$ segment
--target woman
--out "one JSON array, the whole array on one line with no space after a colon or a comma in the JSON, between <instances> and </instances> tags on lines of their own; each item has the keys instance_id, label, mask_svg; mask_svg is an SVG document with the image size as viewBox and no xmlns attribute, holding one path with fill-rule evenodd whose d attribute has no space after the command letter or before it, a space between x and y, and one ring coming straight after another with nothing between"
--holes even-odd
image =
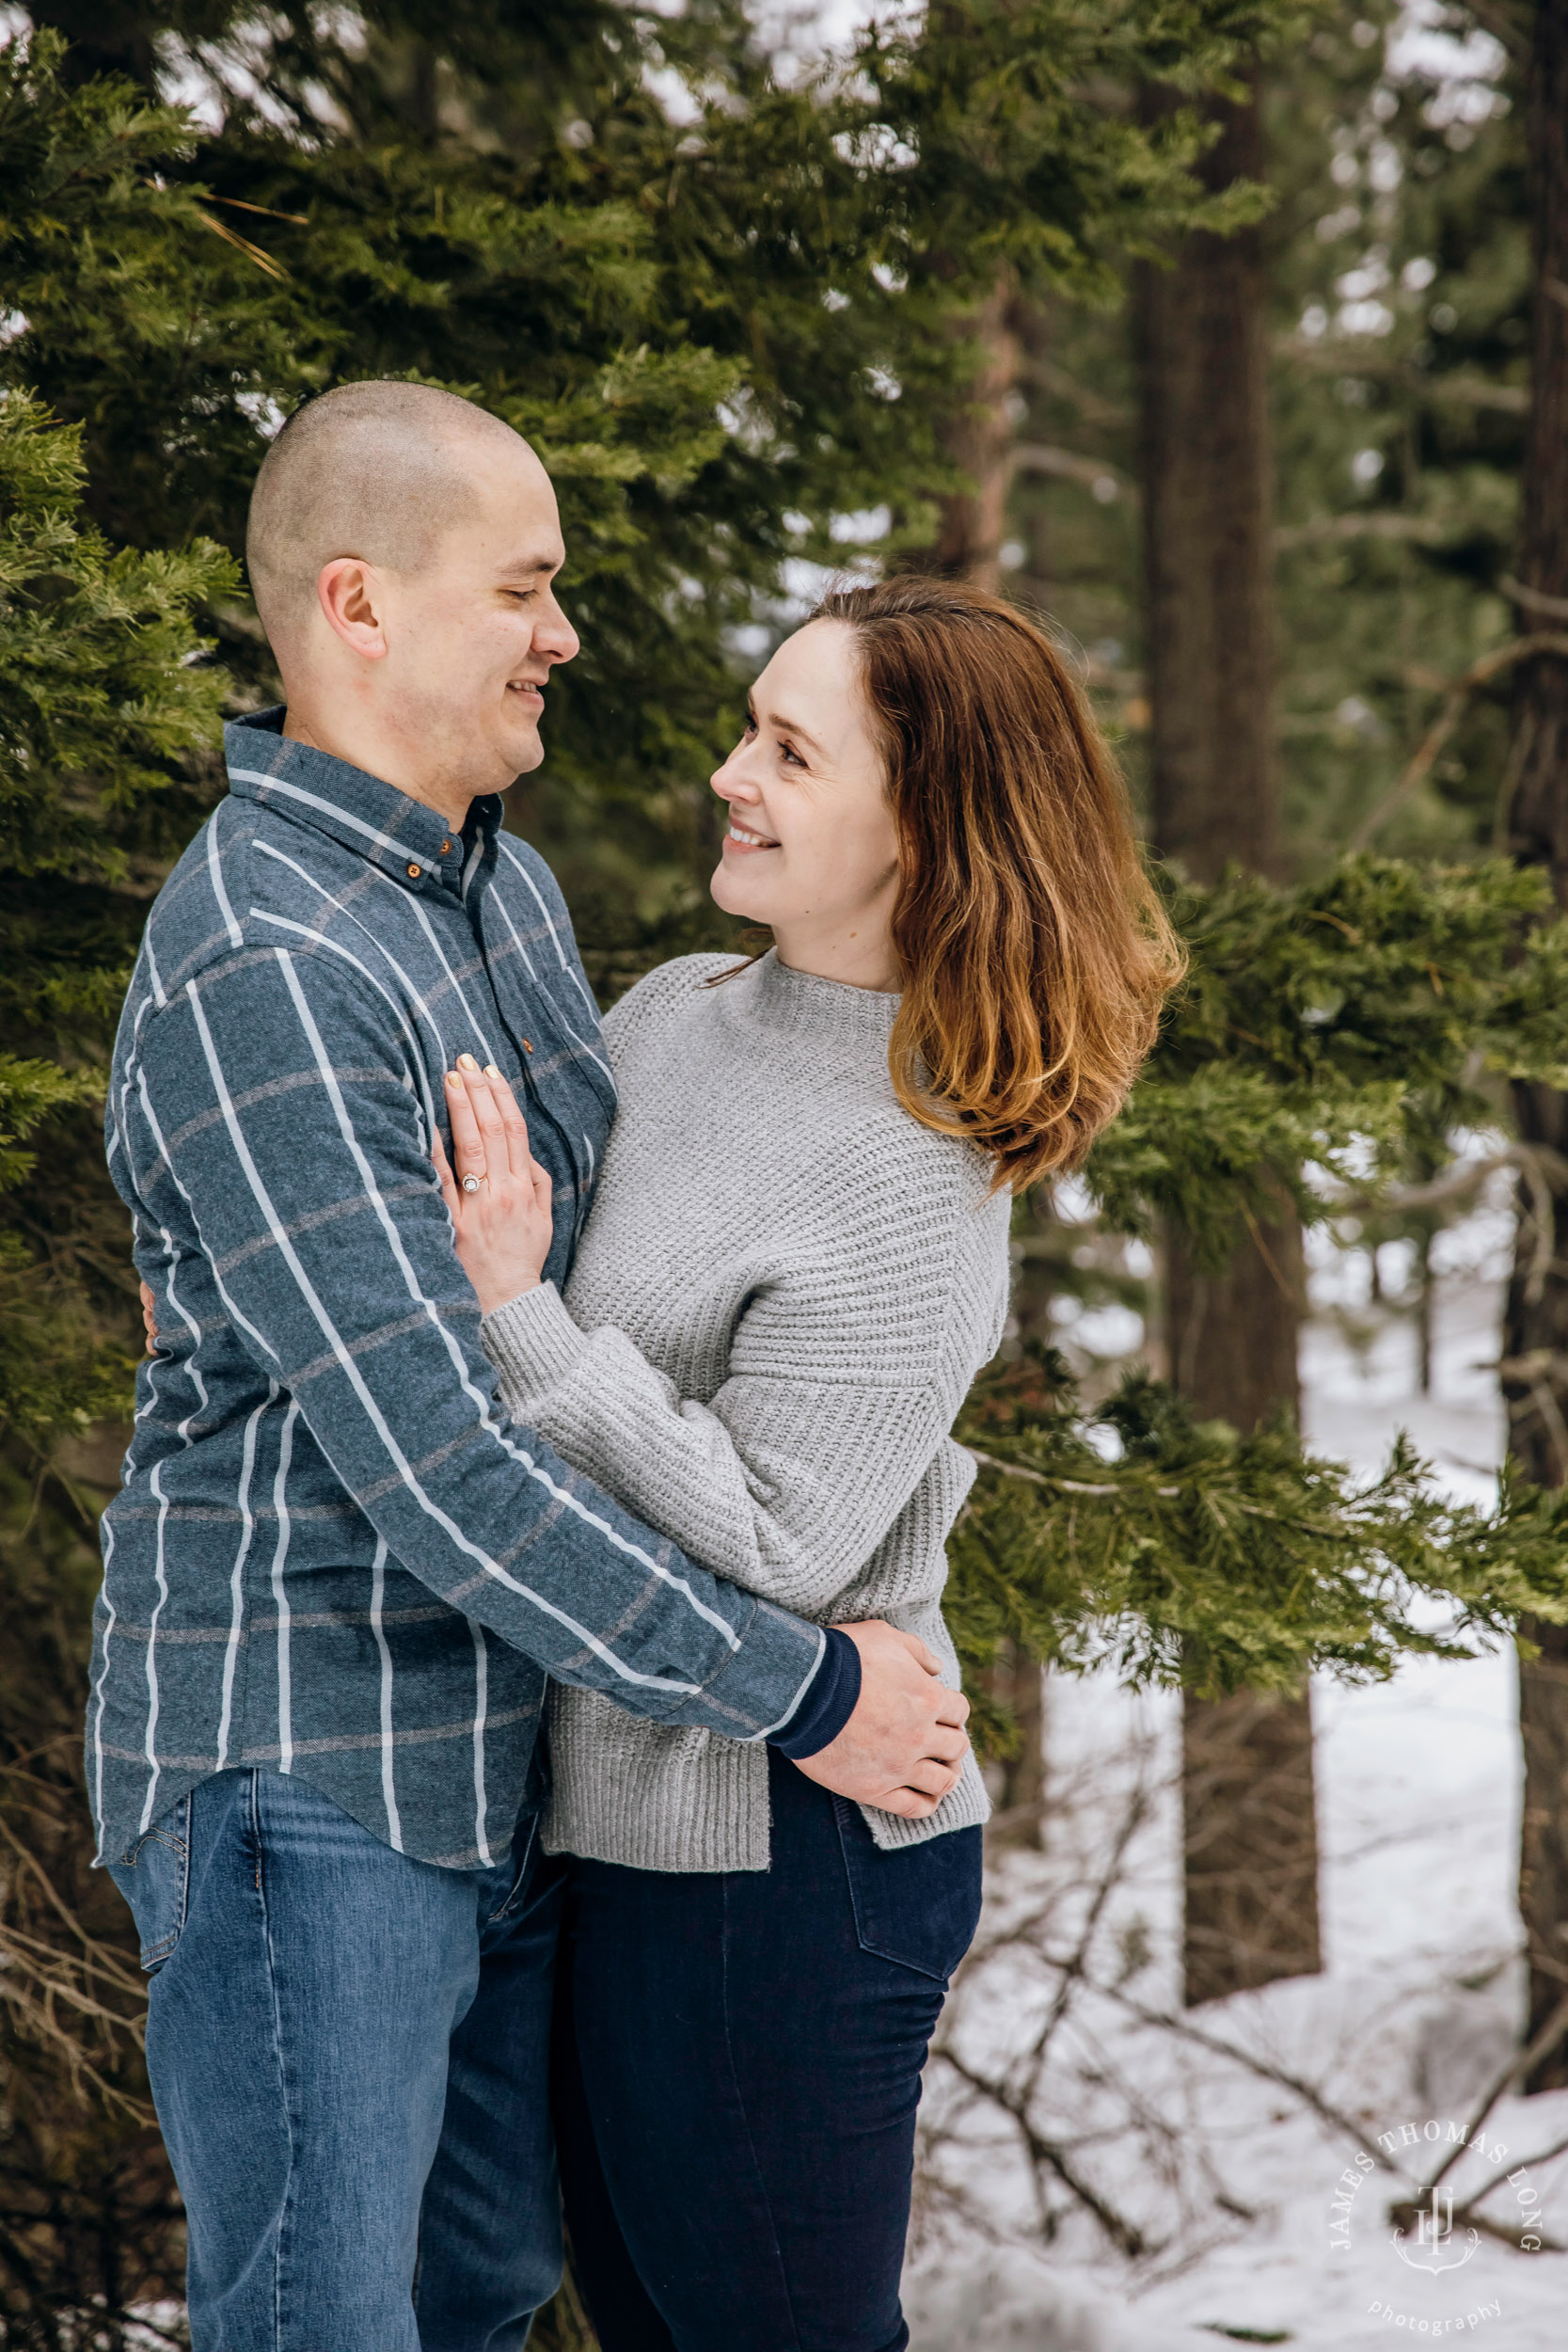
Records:
<instances>
[{"instance_id":1,"label":"woman","mask_svg":"<svg viewBox=\"0 0 1568 2352\"><path fill-rule=\"evenodd\" d=\"M1150 1040L1180 955L1141 869L1115 766L1050 640L1011 607L956 584L909 578L832 595L758 678L743 739L712 781L731 814L713 897L774 935L763 957L689 956L650 973L605 1024L622 1103L594 1208L563 1295L538 1279L549 1238L549 1194L505 1083L468 1065L451 1084L454 1168L439 1172L508 1409L705 1565L823 1623L879 1615L924 1640L958 1679L940 1609L946 1535L974 1472L948 1433L965 1391L1004 1329L1010 1194L1080 1157L1121 1101ZM550 1849L572 1858L559 2122L569 2229L605 2352L889 2352L907 2342L898 2301L920 2072L947 1983L978 1918L985 1791L972 1756L875 1810L835 1799L776 1752L632 1719L593 1693L553 1689Z\"/></svg>"}]
</instances>

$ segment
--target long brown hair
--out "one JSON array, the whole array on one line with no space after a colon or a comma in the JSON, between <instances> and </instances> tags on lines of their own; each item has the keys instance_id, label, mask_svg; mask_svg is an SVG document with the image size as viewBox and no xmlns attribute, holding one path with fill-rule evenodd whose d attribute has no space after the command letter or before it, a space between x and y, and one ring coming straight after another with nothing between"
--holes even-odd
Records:
<instances>
[{"instance_id":1,"label":"long brown hair","mask_svg":"<svg viewBox=\"0 0 1568 2352\"><path fill-rule=\"evenodd\" d=\"M902 1104L926 1126L971 1140L993 1157L996 1184L1021 1189L1049 1172L1074 1168L1121 1104L1156 1035L1162 1004L1184 969L1183 953L1141 863L1121 776L1092 714L1049 635L1008 603L956 581L905 576L829 593L811 617L844 621L853 629L899 836L902 877L891 929L904 993L890 1044L891 1077Z\"/></svg>"}]
</instances>

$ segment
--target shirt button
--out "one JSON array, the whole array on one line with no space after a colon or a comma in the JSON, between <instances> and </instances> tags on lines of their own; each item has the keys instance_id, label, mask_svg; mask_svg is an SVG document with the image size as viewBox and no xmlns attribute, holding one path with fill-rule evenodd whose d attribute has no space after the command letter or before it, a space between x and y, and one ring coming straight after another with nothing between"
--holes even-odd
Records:
<instances>
[{"instance_id":1,"label":"shirt button","mask_svg":"<svg viewBox=\"0 0 1568 2352\"><path fill-rule=\"evenodd\" d=\"M406 867L406 871L410 879L420 879L421 869L418 864L410 862Z\"/></svg>"},{"instance_id":2,"label":"shirt button","mask_svg":"<svg viewBox=\"0 0 1568 2352\"><path fill-rule=\"evenodd\" d=\"M525 1051L531 1055L534 1049L531 1041L525 1039L523 1041Z\"/></svg>"},{"instance_id":3,"label":"shirt button","mask_svg":"<svg viewBox=\"0 0 1568 2352\"><path fill-rule=\"evenodd\" d=\"M440 846L440 854L444 856L450 852L451 846L450 838L443 840Z\"/></svg>"}]
</instances>

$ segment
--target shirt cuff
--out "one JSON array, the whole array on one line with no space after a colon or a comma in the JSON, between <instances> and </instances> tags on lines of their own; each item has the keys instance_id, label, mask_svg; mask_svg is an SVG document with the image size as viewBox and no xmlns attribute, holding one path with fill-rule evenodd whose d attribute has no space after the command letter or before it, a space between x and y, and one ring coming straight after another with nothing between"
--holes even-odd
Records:
<instances>
[{"instance_id":1,"label":"shirt cuff","mask_svg":"<svg viewBox=\"0 0 1568 2352\"><path fill-rule=\"evenodd\" d=\"M482 1319L482 1342L509 1395L524 1402L541 1395L572 1372L587 1345L586 1336L574 1321L554 1284L546 1281L525 1293Z\"/></svg>"},{"instance_id":2,"label":"shirt cuff","mask_svg":"<svg viewBox=\"0 0 1568 2352\"><path fill-rule=\"evenodd\" d=\"M836 1629L825 1629L825 1654L795 1713L779 1732L766 1742L792 1760L808 1759L828 1746L846 1726L860 1698L862 1676L860 1652L848 1635Z\"/></svg>"}]
</instances>

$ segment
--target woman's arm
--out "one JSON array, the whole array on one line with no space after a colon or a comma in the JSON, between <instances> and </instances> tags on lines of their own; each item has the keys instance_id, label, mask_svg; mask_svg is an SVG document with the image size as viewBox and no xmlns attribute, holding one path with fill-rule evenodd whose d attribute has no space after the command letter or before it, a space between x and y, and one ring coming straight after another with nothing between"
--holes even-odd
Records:
<instances>
[{"instance_id":1,"label":"woman's arm","mask_svg":"<svg viewBox=\"0 0 1568 2352\"><path fill-rule=\"evenodd\" d=\"M808 1614L828 1613L905 1506L947 1433L972 1370L946 1343L949 1302L958 1276L956 1218L950 1266L929 1269L930 1331L913 1334L909 1378L858 1377L842 1360L832 1375L803 1377L793 1367L812 1353L779 1331L778 1366L751 1360L705 1406L684 1398L615 1327L582 1332L553 1286L528 1280L527 1223L539 1213L515 1173L527 1146L522 1116L503 1088L468 1073L465 1104L451 1104L458 1169L483 1176L477 1193L466 1194L447 1181L459 1250L485 1311L483 1335L509 1410L696 1557L738 1583ZM858 1248L853 1291L836 1291L832 1307L837 1329L880 1331L889 1287L907 1280L908 1233L903 1229ZM819 1325L824 1303L800 1291L802 1332Z\"/></svg>"},{"instance_id":2,"label":"woman's arm","mask_svg":"<svg viewBox=\"0 0 1568 2352\"><path fill-rule=\"evenodd\" d=\"M482 1333L508 1409L546 1436L559 1452L719 1574L808 1615L829 1612L904 1508L951 1423L955 1406L926 1388L800 1381L783 1374L751 1374L726 1381L707 1406L682 1397L622 1331L607 1326L586 1334L577 1326L553 1285L542 1285L486 1317Z\"/></svg>"}]
</instances>

